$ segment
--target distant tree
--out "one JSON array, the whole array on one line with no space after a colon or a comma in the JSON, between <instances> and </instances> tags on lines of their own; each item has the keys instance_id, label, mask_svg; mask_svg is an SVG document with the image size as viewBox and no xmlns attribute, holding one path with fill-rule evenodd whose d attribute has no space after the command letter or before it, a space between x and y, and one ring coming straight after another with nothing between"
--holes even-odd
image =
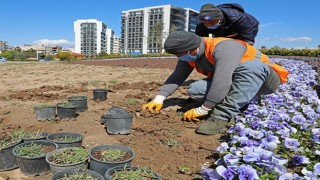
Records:
<instances>
[{"instance_id":1,"label":"distant tree","mask_svg":"<svg viewBox=\"0 0 320 180\"><path fill-rule=\"evenodd\" d=\"M266 46L261 46L261 49L266 49Z\"/></svg>"},{"instance_id":2,"label":"distant tree","mask_svg":"<svg viewBox=\"0 0 320 180\"><path fill-rule=\"evenodd\" d=\"M320 45L316 46L319 48L317 49L320 49Z\"/></svg>"},{"instance_id":3,"label":"distant tree","mask_svg":"<svg viewBox=\"0 0 320 180\"><path fill-rule=\"evenodd\" d=\"M58 58L62 61L69 61L74 60L74 58L70 52L60 52L57 54L57 58Z\"/></svg>"}]
</instances>

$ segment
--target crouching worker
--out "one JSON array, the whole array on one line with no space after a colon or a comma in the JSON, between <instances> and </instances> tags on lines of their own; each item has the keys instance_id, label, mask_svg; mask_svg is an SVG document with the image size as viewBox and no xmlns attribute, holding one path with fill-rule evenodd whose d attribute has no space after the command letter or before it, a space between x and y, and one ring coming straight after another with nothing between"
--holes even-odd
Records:
<instances>
[{"instance_id":1,"label":"crouching worker","mask_svg":"<svg viewBox=\"0 0 320 180\"><path fill-rule=\"evenodd\" d=\"M226 128L231 118L239 113L241 108L249 103L250 100L256 95L264 95L276 92L281 82L287 82L288 71L282 67L271 62L268 57L252 46L240 40L220 37L214 38L201 37L193 33L182 31L177 31L170 34L164 44L164 48L168 53L176 55L179 59L175 69L165 82L160 88L159 92L152 101L146 104L142 108L143 110L147 109L152 112L154 111L159 112L162 107L164 99L172 94L188 77L195 68L198 72L208 77L195 82L189 85L188 93L192 98L202 100L203 104L200 107L191 109L183 114L183 119L189 121L193 120L197 121L199 117L207 115L210 111L211 115L197 127L196 133L208 135L217 134Z\"/></svg>"}]
</instances>

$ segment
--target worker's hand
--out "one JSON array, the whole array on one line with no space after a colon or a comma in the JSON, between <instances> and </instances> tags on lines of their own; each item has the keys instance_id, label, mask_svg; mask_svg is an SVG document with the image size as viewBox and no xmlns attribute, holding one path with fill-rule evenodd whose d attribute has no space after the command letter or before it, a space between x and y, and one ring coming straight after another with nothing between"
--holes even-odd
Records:
<instances>
[{"instance_id":1,"label":"worker's hand","mask_svg":"<svg viewBox=\"0 0 320 180\"><path fill-rule=\"evenodd\" d=\"M144 110L148 109L152 114L154 111L155 110L158 114L161 108L162 108L163 104L157 103L152 101L148 103L144 105L143 105L142 109Z\"/></svg>"},{"instance_id":2,"label":"worker's hand","mask_svg":"<svg viewBox=\"0 0 320 180\"><path fill-rule=\"evenodd\" d=\"M158 114L163 105L163 102L165 98L165 96L159 95L157 95L152 101L142 106L142 110L146 110L147 108L152 114L154 111L155 110Z\"/></svg>"},{"instance_id":3,"label":"worker's hand","mask_svg":"<svg viewBox=\"0 0 320 180\"><path fill-rule=\"evenodd\" d=\"M203 116L208 114L208 112L212 109L207 108L202 105L201 107L195 108L192 109L188 111L183 114L183 120L190 121L201 121L197 118Z\"/></svg>"}]
</instances>

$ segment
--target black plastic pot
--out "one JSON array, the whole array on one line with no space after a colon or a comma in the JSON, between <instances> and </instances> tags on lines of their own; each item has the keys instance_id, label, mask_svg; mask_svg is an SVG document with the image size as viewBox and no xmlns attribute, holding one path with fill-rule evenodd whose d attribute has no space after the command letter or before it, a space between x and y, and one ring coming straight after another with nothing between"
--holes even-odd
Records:
<instances>
[{"instance_id":1,"label":"black plastic pot","mask_svg":"<svg viewBox=\"0 0 320 180\"><path fill-rule=\"evenodd\" d=\"M77 113L77 108L75 104L71 103L74 106L68 107L70 106L66 106L65 107L66 103L58 103L57 106L57 116L60 118L75 118L77 114L76 111ZM70 105L69 102L68 104Z\"/></svg>"},{"instance_id":2,"label":"black plastic pot","mask_svg":"<svg viewBox=\"0 0 320 180\"><path fill-rule=\"evenodd\" d=\"M105 176L106 180L112 180L112 176L113 176L115 172L119 171L128 170L126 171L132 170L136 171L140 169L142 167L129 167L118 166L111 168L107 171L106 170ZM152 171L148 169L149 170L146 170L147 173L150 174L148 173L152 174L152 179L150 176L150 179L155 180L160 180L161 178L157 173L153 172Z\"/></svg>"},{"instance_id":3,"label":"black plastic pot","mask_svg":"<svg viewBox=\"0 0 320 180\"><path fill-rule=\"evenodd\" d=\"M54 106L49 106L43 107L39 106L34 107L35 112L36 116L37 119L39 120L43 120L54 119L56 115L56 106L52 105Z\"/></svg>"},{"instance_id":4,"label":"black plastic pot","mask_svg":"<svg viewBox=\"0 0 320 180\"><path fill-rule=\"evenodd\" d=\"M52 148L57 149L58 147L55 143L45 140L37 140L35 141L30 141L22 143L16 146L15 147L12 151L13 154L16 158L20 169L23 174L27 176L33 176L42 175L46 174L50 172L50 168L48 163L46 162L45 158L47 154L48 153L39 156L31 157L22 156L18 154L17 155L16 148L19 147L31 144L31 143L44 145L54 147Z\"/></svg>"},{"instance_id":5,"label":"black plastic pot","mask_svg":"<svg viewBox=\"0 0 320 180\"><path fill-rule=\"evenodd\" d=\"M112 108L108 110L106 114L103 116L102 117L101 122L105 123L105 124L108 134L130 134L132 131L131 127L132 125L133 115L128 113L127 111L121 108L117 107L112 107Z\"/></svg>"},{"instance_id":6,"label":"black plastic pot","mask_svg":"<svg viewBox=\"0 0 320 180\"><path fill-rule=\"evenodd\" d=\"M83 111L87 110L88 106L87 105L87 97L85 96L72 96L68 98L68 102L75 104L77 108L77 111L83 112Z\"/></svg>"},{"instance_id":7,"label":"black plastic pot","mask_svg":"<svg viewBox=\"0 0 320 180\"><path fill-rule=\"evenodd\" d=\"M14 147L22 142L22 140L19 141L7 147L0 150L0 172L3 171L11 170L17 168L18 168L18 164L16 158L13 154L12 151Z\"/></svg>"},{"instance_id":8,"label":"black plastic pot","mask_svg":"<svg viewBox=\"0 0 320 180\"><path fill-rule=\"evenodd\" d=\"M67 148L61 148L63 149L58 149L52 152L48 153L46 157L46 161L49 165L52 172L54 174L61 172L72 170L78 171L81 170L86 170L88 165L88 157L86 160L74 163L68 164L57 164L53 162L50 161L50 160L54 153L65 150ZM67 147L70 148L81 148L79 147Z\"/></svg>"},{"instance_id":9,"label":"black plastic pot","mask_svg":"<svg viewBox=\"0 0 320 180\"><path fill-rule=\"evenodd\" d=\"M61 178L68 177L72 175L77 173L81 173L85 172L89 174L96 180L105 180L104 176L103 176L100 174L94 171L88 170L83 171L75 170L67 170L69 171L65 171L59 172L55 174L51 177L51 180L57 180Z\"/></svg>"},{"instance_id":10,"label":"black plastic pot","mask_svg":"<svg viewBox=\"0 0 320 180\"><path fill-rule=\"evenodd\" d=\"M126 166L130 166L131 164L132 159L136 156L135 155L134 151L130 148L125 146L117 145L100 145L94 147L89 150L89 155L90 159L89 164L90 170L96 171L102 175L104 175L106 171L113 167L119 166L123 167ZM97 159L92 155L95 151L99 150L103 150L106 149L118 149L122 151L127 152L130 154L130 158L127 159L127 160L116 162L107 162Z\"/></svg>"},{"instance_id":11,"label":"black plastic pot","mask_svg":"<svg viewBox=\"0 0 320 180\"><path fill-rule=\"evenodd\" d=\"M108 90L104 89L96 89L94 90L93 91L93 100L98 101L104 101L108 98L107 97Z\"/></svg>"},{"instance_id":12,"label":"black plastic pot","mask_svg":"<svg viewBox=\"0 0 320 180\"><path fill-rule=\"evenodd\" d=\"M46 140L46 139L49 134L50 133L41 132L41 136L40 136L36 138L23 138L24 143L25 142L29 141L42 140Z\"/></svg>"},{"instance_id":13,"label":"black plastic pot","mask_svg":"<svg viewBox=\"0 0 320 180\"><path fill-rule=\"evenodd\" d=\"M84 138L84 136L79 133L69 132L57 132L59 133L54 133L47 136L47 140L51 141L57 144L59 149L61 148L68 147L80 147L82 146L82 142ZM79 140L68 142L54 140L57 138L64 138L66 137L79 137Z\"/></svg>"}]
</instances>

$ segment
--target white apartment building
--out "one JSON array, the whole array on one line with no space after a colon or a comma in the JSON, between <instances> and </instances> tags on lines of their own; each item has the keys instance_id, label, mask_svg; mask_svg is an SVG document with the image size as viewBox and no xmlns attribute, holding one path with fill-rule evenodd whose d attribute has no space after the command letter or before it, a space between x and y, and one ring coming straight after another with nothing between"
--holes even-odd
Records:
<instances>
[{"instance_id":1,"label":"white apartment building","mask_svg":"<svg viewBox=\"0 0 320 180\"><path fill-rule=\"evenodd\" d=\"M117 54L121 52L120 49L121 48L120 43L120 38L116 36L115 36L113 49L113 53Z\"/></svg>"},{"instance_id":2,"label":"white apartment building","mask_svg":"<svg viewBox=\"0 0 320 180\"><path fill-rule=\"evenodd\" d=\"M194 32L196 24L196 17L198 13L197 11L188 8L188 9L181 8L170 5L160 5L162 6L145 7L145 8L122 11L121 24L121 39L122 53L128 54L135 53L140 53L144 54L151 53L159 53L164 52L163 48L163 44L170 31L184 30L187 31Z\"/></svg>"},{"instance_id":3,"label":"white apartment building","mask_svg":"<svg viewBox=\"0 0 320 180\"><path fill-rule=\"evenodd\" d=\"M114 46L115 32L111 29L107 29L106 34L107 34L106 37L106 53L109 54L113 54L114 52Z\"/></svg>"},{"instance_id":4,"label":"white apartment building","mask_svg":"<svg viewBox=\"0 0 320 180\"><path fill-rule=\"evenodd\" d=\"M98 19L87 19L83 20L77 20L74 22L75 42L75 52L78 53L88 56L94 56L102 52L107 52L107 26L101 21L96 20Z\"/></svg>"}]
</instances>

